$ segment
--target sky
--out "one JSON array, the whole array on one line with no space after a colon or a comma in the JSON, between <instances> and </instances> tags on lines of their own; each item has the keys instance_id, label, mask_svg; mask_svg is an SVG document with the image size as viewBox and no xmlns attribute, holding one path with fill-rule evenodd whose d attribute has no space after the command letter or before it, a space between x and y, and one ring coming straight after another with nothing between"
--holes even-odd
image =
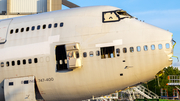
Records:
<instances>
[{"instance_id":1,"label":"sky","mask_svg":"<svg viewBox=\"0 0 180 101\"><path fill-rule=\"evenodd\" d=\"M81 7L92 6L105 5L114 6L122 9L126 11L131 15L139 19L140 20L145 21L145 22L155 26L159 27L163 29L168 30L173 33L173 38L176 42L177 43L174 49L174 56L178 56L180 60L180 0L68 0L80 6ZM175 67L179 67L180 70L180 62L175 58L173 58L173 66ZM68 9L67 7L63 6L62 9Z\"/></svg>"}]
</instances>

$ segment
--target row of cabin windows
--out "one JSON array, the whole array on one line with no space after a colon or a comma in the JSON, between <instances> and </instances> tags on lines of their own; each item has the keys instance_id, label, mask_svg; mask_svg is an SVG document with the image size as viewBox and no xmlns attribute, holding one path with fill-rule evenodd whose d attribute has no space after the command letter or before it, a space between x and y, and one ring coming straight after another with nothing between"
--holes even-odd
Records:
<instances>
[{"instance_id":1,"label":"row of cabin windows","mask_svg":"<svg viewBox=\"0 0 180 101\"><path fill-rule=\"evenodd\" d=\"M33 60L31 59L25 60L25 59L21 61L19 60L16 61L18 62L13 61L9 62L10 61L5 62L7 63L1 62L1 67L5 67L5 63L7 68L8 67L9 67L11 63L11 66L19 65L23 64L24 65L28 64L32 64ZM38 63L38 59L36 58L34 58L34 63Z\"/></svg>"},{"instance_id":2,"label":"row of cabin windows","mask_svg":"<svg viewBox=\"0 0 180 101\"><path fill-rule=\"evenodd\" d=\"M27 32L31 30L32 31L34 31L36 29L35 26L31 26L33 27L29 27L18 29L18 28L14 30L12 29L10 30L10 34L13 34L15 30L15 33L22 32L26 31ZM54 23L54 28L57 28L58 27L58 23ZM44 24L43 26L42 24L42 29L46 29L46 24ZM41 29L41 25L38 25L37 28L37 30L40 30ZM64 26L64 24L62 21L59 26L62 27ZM49 24L47 27L50 29L51 27L52 29L52 24Z\"/></svg>"},{"instance_id":3,"label":"row of cabin windows","mask_svg":"<svg viewBox=\"0 0 180 101\"><path fill-rule=\"evenodd\" d=\"M102 54L101 58L111 58L115 57L114 48L115 47L103 47L105 48L101 48L101 56ZM118 48L117 47L116 52L117 56L120 56L120 49ZM132 54L135 50L134 47L130 47L129 50ZM143 48L144 51L148 51L148 46L146 45L144 45ZM140 52L141 51L141 47L139 46L136 47L137 52ZM162 44L159 44L158 47L159 51L160 50L163 48ZM124 48L122 49L123 53L127 53L127 48ZM100 51L98 51L100 50L96 51L96 56L100 56ZM93 57L93 51L90 51L89 54L90 57ZM155 45L151 45L151 50L155 50ZM168 50L170 47L169 43L168 43L165 45ZM87 57L87 53L85 51L83 54L83 57Z\"/></svg>"}]
</instances>

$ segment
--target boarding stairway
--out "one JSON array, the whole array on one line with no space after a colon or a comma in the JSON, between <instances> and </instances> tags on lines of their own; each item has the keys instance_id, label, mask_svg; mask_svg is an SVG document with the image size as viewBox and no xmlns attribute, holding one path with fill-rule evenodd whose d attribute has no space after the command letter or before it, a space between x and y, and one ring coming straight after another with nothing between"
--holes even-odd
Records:
<instances>
[{"instance_id":1,"label":"boarding stairway","mask_svg":"<svg viewBox=\"0 0 180 101\"><path fill-rule=\"evenodd\" d=\"M145 87L141 85L139 85L136 87L131 88L133 89L137 92L143 96L148 99L158 99L159 97L159 96L151 91Z\"/></svg>"},{"instance_id":2,"label":"boarding stairway","mask_svg":"<svg viewBox=\"0 0 180 101\"><path fill-rule=\"evenodd\" d=\"M133 101L137 99L145 99L143 98L150 99L159 99L160 97L145 87L141 85L138 85L138 86L130 88L131 87L126 88L126 89L121 91L118 93L112 93L112 94L99 97L94 98L93 96L92 99L82 100L85 101L110 101L114 100L123 101ZM111 95L113 94L114 96Z\"/></svg>"}]
</instances>

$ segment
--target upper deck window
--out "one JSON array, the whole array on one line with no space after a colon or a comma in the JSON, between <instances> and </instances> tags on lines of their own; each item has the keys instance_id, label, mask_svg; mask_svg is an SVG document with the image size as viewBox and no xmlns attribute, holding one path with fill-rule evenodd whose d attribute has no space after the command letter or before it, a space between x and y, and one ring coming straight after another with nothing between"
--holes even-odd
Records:
<instances>
[{"instance_id":1,"label":"upper deck window","mask_svg":"<svg viewBox=\"0 0 180 101\"><path fill-rule=\"evenodd\" d=\"M47 28L46 27L45 23L43 26L43 29Z\"/></svg>"},{"instance_id":2,"label":"upper deck window","mask_svg":"<svg viewBox=\"0 0 180 101\"><path fill-rule=\"evenodd\" d=\"M54 27L55 29L58 25L56 22L54 25Z\"/></svg>"},{"instance_id":3,"label":"upper deck window","mask_svg":"<svg viewBox=\"0 0 180 101\"><path fill-rule=\"evenodd\" d=\"M63 27L64 23L62 21L60 24L60 27Z\"/></svg>"},{"instance_id":4,"label":"upper deck window","mask_svg":"<svg viewBox=\"0 0 180 101\"><path fill-rule=\"evenodd\" d=\"M38 25L37 28L38 31L40 29L40 25Z\"/></svg>"},{"instance_id":5,"label":"upper deck window","mask_svg":"<svg viewBox=\"0 0 180 101\"><path fill-rule=\"evenodd\" d=\"M35 30L35 26L32 26L31 30L33 30L31 31Z\"/></svg>"},{"instance_id":6,"label":"upper deck window","mask_svg":"<svg viewBox=\"0 0 180 101\"><path fill-rule=\"evenodd\" d=\"M11 35L13 32L13 28L10 32Z\"/></svg>"},{"instance_id":7,"label":"upper deck window","mask_svg":"<svg viewBox=\"0 0 180 101\"><path fill-rule=\"evenodd\" d=\"M51 28L52 26L52 24L50 24L49 23L48 28Z\"/></svg>"},{"instance_id":8,"label":"upper deck window","mask_svg":"<svg viewBox=\"0 0 180 101\"><path fill-rule=\"evenodd\" d=\"M27 26L26 31L29 31L29 27L28 28Z\"/></svg>"},{"instance_id":9,"label":"upper deck window","mask_svg":"<svg viewBox=\"0 0 180 101\"><path fill-rule=\"evenodd\" d=\"M21 32L24 32L24 28L21 28Z\"/></svg>"},{"instance_id":10,"label":"upper deck window","mask_svg":"<svg viewBox=\"0 0 180 101\"><path fill-rule=\"evenodd\" d=\"M15 33L18 33L19 29L16 29Z\"/></svg>"}]
</instances>

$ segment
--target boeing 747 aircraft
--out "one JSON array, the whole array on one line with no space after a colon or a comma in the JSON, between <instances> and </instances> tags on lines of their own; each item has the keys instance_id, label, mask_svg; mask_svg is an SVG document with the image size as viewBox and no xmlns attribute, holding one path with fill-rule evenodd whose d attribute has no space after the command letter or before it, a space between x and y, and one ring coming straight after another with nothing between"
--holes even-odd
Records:
<instances>
[{"instance_id":1,"label":"boeing 747 aircraft","mask_svg":"<svg viewBox=\"0 0 180 101\"><path fill-rule=\"evenodd\" d=\"M152 80L159 71L172 64L173 46L172 37L172 33L140 21L133 17L122 9L110 6L94 6L92 7L81 7L38 14L0 20L0 101L34 101L37 99L43 99L46 101L78 101L90 98L93 96L97 97L103 95L109 94L113 92L145 82Z\"/></svg>"}]
</instances>

